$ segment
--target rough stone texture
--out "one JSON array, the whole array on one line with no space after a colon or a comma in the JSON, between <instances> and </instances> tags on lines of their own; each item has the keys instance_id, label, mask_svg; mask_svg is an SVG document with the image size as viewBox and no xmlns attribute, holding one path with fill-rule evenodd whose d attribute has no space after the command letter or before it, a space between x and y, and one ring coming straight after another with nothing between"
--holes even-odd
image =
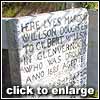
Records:
<instances>
[{"instance_id":1,"label":"rough stone texture","mask_svg":"<svg viewBox=\"0 0 100 100\"><path fill-rule=\"evenodd\" d=\"M88 68L87 72L88 70L88 86L91 87L95 87L97 90L98 86L98 12L96 11L89 11L89 31L88 38L89 42L88 55L88 65L87 70ZM5 30L6 30L5 27L5 22L3 19L3 23L2 26L3 24L2 30L3 34L2 32L2 48L3 48L2 52L3 50L2 55L2 83L3 81L2 85L3 87L7 87L6 86L11 84L11 79L14 79L14 77L11 77L11 75L10 71L11 71L9 63L8 49L8 44L7 39L8 37L6 36L8 36ZM9 60L12 61L12 59ZM10 52L12 52L11 50ZM17 76L16 78L18 78Z\"/></svg>"}]
</instances>

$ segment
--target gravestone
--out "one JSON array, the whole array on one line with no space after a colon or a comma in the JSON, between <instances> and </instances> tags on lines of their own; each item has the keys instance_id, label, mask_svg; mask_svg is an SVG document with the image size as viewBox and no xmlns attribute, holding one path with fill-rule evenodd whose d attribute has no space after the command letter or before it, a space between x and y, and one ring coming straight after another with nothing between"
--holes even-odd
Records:
<instances>
[{"instance_id":1,"label":"gravestone","mask_svg":"<svg viewBox=\"0 0 100 100\"><path fill-rule=\"evenodd\" d=\"M86 9L82 8L77 8L75 9L71 9L63 11L60 11L48 13L39 14L32 16L28 16L11 19L9 19L6 23L7 30L8 36L8 49L9 51L10 69L12 83L13 85L20 84L23 86L29 85L34 87L35 86L46 86L50 87L55 86L59 87L60 86L86 86L87 82L87 59L88 39L88 13Z\"/></svg>"}]
</instances>

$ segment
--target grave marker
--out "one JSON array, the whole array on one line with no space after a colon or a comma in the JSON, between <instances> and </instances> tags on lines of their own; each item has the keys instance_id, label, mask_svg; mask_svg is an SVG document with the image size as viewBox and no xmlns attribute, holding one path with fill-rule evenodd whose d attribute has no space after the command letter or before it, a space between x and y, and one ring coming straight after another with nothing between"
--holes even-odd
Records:
<instances>
[{"instance_id":1,"label":"grave marker","mask_svg":"<svg viewBox=\"0 0 100 100\"><path fill-rule=\"evenodd\" d=\"M32 16L28 16L11 19L7 21L7 26L9 42L8 41L9 45L10 62L13 63L11 68L13 68L15 73L17 69L14 69L18 62L19 64L20 65L15 68L21 68L17 70L19 70L21 75L21 86L28 85L34 86L39 85L46 86L50 87L54 85L55 86L67 85L70 86L82 86L87 84L87 59L88 39L88 13L86 9L82 8L78 8L74 9L69 9L69 10L53 12L49 13L39 14ZM15 77L12 79L15 80ZM15 53L18 52L18 54Z\"/></svg>"}]
</instances>

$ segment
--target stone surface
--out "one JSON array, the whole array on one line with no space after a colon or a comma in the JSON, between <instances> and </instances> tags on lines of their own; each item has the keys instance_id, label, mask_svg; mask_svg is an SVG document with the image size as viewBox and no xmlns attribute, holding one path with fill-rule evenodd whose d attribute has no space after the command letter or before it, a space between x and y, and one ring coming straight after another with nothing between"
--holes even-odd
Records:
<instances>
[{"instance_id":1,"label":"stone surface","mask_svg":"<svg viewBox=\"0 0 100 100\"><path fill-rule=\"evenodd\" d=\"M88 70L87 70L88 72L88 84L89 88L91 86L97 88L98 88L98 12L96 11L89 11L89 30L88 39L89 43L88 54L88 68L87 66ZM7 35L5 29L6 31L5 27L6 29L5 25L5 21L3 19L2 23L3 27L2 25L2 33L3 31L2 36L2 48L4 49L8 49ZM8 61L8 58L7 59Z\"/></svg>"}]
</instances>

